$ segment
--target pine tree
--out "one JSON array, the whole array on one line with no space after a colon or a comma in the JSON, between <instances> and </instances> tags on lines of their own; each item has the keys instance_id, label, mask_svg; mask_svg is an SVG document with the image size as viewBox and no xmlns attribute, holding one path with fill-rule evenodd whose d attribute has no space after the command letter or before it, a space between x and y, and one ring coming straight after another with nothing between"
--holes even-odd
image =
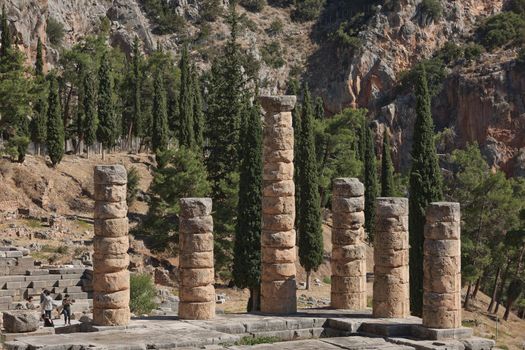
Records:
<instances>
[{"instance_id":1,"label":"pine tree","mask_svg":"<svg viewBox=\"0 0 525 350\"><path fill-rule=\"evenodd\" d=\"M168 138L168 129L167 104L166 95L162 73L159 70L156 75L154 85L153 108L153 122L151 140L152 138L152 148L155 153L158 154L166 150L168 146L169 139Z\"/></svg>"},{"instance_id":2,"label":"pine tree","mask_svg":"<svg viewBox=\"0 0 525 350\"><path fill-rule=\"evenodd\" d=\"M235 285L240 288L250 288L251 305L248 305L248 311L256 311L259 307L260 270L261 262L261 247L260 238L261 234L262 186L262 129L260 108L256 103L251 107L248 99L245 109L245 116L241 136L243 147L241 152L240 169L239 198L237 210L237 220L234 245L233 274Z\"/></svg>"},{"instance_id":3,"label":"pine tree","mask_svg":"<svg viewBox=\"0 0 525 350\"><path fill-rule=\"evenodd\" d=\"M117 120L116 120L114 95L113 91L114 87L111 64L108 53L106 51L102 57L99 72L98 106L98 116L97 137L98 141L102 143L102 157L104 160L104 149L109 149L115 145L116 140Z\"/></svg>"},{"instance_id":4,"label":"pine tree","mask_svg":"<svg viewBox=\"0 0 525 350\"><path fill-rule=\"evenodd\" d=\"M180 127L180 135L179 140L180 144L189 148L193 148L195 144L193 109L192 80L190 68L188 48L186 44L182 51L182 55L179 63L179 67L181 74L180 96L179 101L179 116L181 124Z\"/></svg>"},{"instance_id":5,"label":"pine tree","mask_svg":"<svg viewBox=\"0 0 525 350\"><path fill-rule=\"evenodd\" d=\"M12 40L8 21L7 16L5 4L4 4L2 8L1 20L1 24L0 24L2 32L1 36L0 47L0 57L4 57L8 55L8 52L11 48L12 44Z\"/></svg>"},{"instance_id":6,"label":"pine tree","mask_svg":"<svg viewBox=\"0 0 525 350\"><path fill-rule=\"evenodd\" d=\"M391 154L390 142L387 130L384 130L383 141L382 159L381 170L381 197L394 197L394 170L392 161Z\"/></svg>"},{"instance_id":7,"label":"pine tree","mask_svg":"<svg viewBox=\"0 0 525 350\"><path fill-rule=\"evenodd\" d=\"M53 166L56 166L62 159L64 152L64 127L62 118L60 102L58 92L58 84L55 76L51 76L50 79L48 103L47 124L47 150Z\"/></svg>"},{"instance_id":8,"label":"pine tree","mask_svg":"<svg viewBox=\"0 0 525 350\"><path fill-rule=\"evenodd\" d=\"M43 52L43 50L42 43L40 37L38 37L37 47L36 54L35 71L37 76L43 76L44 74Z\"/></svg>"},{"instance_id":9,"label":"pine tree","mask_svg":"<svg viewBox=\"0 0 525 350\"><path fill-rule=\"evenodd\" d=\"M132 108L131 123L129 123L128 138L128 143L131 144L132 136L138 136L142 135L144 130L142 117L141 94L141 90L142 86L141 81L142 77L141 70L141 61L140 46L138 37L135 37L133 44L132 69L131 96L131 106Z\"/></svg>"},{"instance_id":10,"label":"pine tree","mask_svg":"<svg viewBox=\"0 0 525 350\"><path fill-rule=\"evenodd\" d=\"M193 99L192 103L193 109L193 115L195 142L197 147L202 150L204 143L204 127L205 123L202 102L202 96L200 82L198 73L195 66L193 66L192 71L192 83Z\"/></svg>"},{"instance_id":11,"label":"pine tree","mask_svg":"<svg viewBox=\"0 0 525 350\"><path fill-rule=\"evenodd\" d=\"M300 175L299 179L300 187L300 203L299 214L301 218L298 224L299 238L299 259L307 274L306 288L309 289L310 283L310 275L312 271L316 271L323 261L323 241L321 224L320 197L318 187L318 174L316 158L314 132L314 113L310 93L306 85L303 91L304 100L302 108L299 159Z\"/></svg>"},{"instance_id":12,"label":"pine tree","mask_svg":"<svg viewBox=\"0 0 525 350\"><path fill-rule=\"evenodd\" d=\"M373 232L375 217L375 204L378 191L375 145L372 132L370 128L365 121L365 142L364 165L364 176L365 198L365 228L368 234L369 241L373 241L374 232Z\"/></svg>"},{"instance_id":13,"label":"pine tree","mask_svg":"<svg viewBox=\"0 0 525 350\"><path fill-rule=\"evenodd\" d=\"M423 280L423 254L425 211L428 204L442 199L442 176L434 143L434 129L431 111L431 102L426 73L423 67L416 85L416 119L414 127L412 157L412 164L409 183L409 215L410 259L409 263L410 271L410 298L412 315L420 316L422 312Z\"/></svg>"},{"instance_id":14,"label":"pine tree","mask_svg":"<svg viewBox=\"0 0 525 350\"><path fill-rule=\"evenodd\" d=\"M89 158L89 149L97 140L97 128L98 124L97 109L97 104L96 83L94 75L89 72L84 73L83 88L83 109L84 117L82 121L82 133L88 156Z\"/></svg>"}]
</instances>

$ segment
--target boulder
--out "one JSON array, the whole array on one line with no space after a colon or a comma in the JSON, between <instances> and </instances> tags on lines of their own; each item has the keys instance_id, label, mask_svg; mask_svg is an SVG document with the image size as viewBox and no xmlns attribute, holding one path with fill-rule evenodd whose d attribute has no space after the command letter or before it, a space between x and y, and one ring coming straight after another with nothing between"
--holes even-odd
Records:
<instances>
[{"instance_id":1,"label":"boulder","mask_svg":"<svg viewBox=\"0 0 525 350\"><path fill-rule=\"evenodd\" d=\"M36 331L39 327L39 320L34 312L24 311L12 311L8 312L3 312L3 326L7 333L24 333Z\"/></svg>"}]
</instances>

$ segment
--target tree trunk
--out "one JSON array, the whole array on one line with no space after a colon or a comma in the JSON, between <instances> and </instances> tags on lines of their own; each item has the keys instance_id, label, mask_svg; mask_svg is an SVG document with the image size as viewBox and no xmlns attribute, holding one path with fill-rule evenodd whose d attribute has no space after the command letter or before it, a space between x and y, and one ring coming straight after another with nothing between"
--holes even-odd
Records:
<instances>
[{"instance_id":1,"label":"tree trunk","mask_svg":"<svg viewBox=\"0 0 525 350\"><path fill-rule=\"evenodd\" d=\"M468 286L466 293L464 304L464 309L468 309L470 298L470 294L472 286L472 282L470 282L469 281Z\"/></svg>"},{"instance_id":2,"label":"tree trunk","mask_svg":"<svg viewBox=\"0 0 525 350\"><path fill-rule=\"evenodd\" d=\"M510 312L514 302L514 300L510 299L507 302L506 309L503 318L506 322L507 321L510 315Z\"/></svg>"},{"instance_id":3,"label":"tree trunk","mask_svg":"<svg viewBox=\"0 0 525 350\"><path fill-rule=\"evenodd\" d=\"M497 288L500 275L501 271L501 267L499 266L498 265L497 269L491 296L491 301L488 307L487 312L492 313L492 309L493 309L496 298L497 292Z\"/></svg>"},{"instance_id":4,"label":"tree trunk","mask_svg":"<svg viewBox=\"0 0 525 350\"><path fill-rule=\"evenodd\" d=\"M105 160L105 155L104 148L101 144L101 152L102 160Z\"/></svg>"},{"instance_id":5,"label":"tree trunk","mask_svg":"<svg viewBox=\"0 0 525 350\"><path fill-rule=\"evenodd\" d=\"M306 271L306 290L309 290L310 288L311 271Z\"/></svg>"},{"instance_id":6,"label":"tree trunk","mask_svg":"<svg viewBox=\"0 0 525 350\"><path fill-rule=\"evenodd\" d=\"M494 313L497 314L499 307L501 303L501 300L504 294L504 290L506 281L508 277L508 274L510 265L510 261L507 261L507 263L504 274L503 275L501 283L497 297L497 301Z\"/></svg>"},{"instance_id":7,"label":"tree trunk","mask_svg":"<svg viewBox=\"0 0 525 350\"><path fill-rule=\"evenodd\" d=\"M478 291L479 291L482 278L482 277L479 277L476 282L474 290L471 297L474 301L476 299ZM484 274L483 276L484 279Z\"/></svg>"},{"instance_id":8,"label":"tree trunk","mask_svg":"<svg viewBox=\"0 0 525 350\"><path fill-rule=\"evenodd\" d=\"M250 288L250 292L251 308L249 311L251 312L260 311L260 287L256 287L254 288Z\"/></svg>"}]
</instances>

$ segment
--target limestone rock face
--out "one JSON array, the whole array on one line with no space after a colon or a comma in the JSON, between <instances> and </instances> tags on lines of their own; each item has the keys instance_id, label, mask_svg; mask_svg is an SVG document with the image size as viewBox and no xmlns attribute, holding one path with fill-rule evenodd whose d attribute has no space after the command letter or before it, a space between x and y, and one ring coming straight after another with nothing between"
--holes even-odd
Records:
<instances>
[{"instance_id":1,"label":"limestone rock face","mask_svg":"<svg viewBox=\"0 0 525 350\"><path fill-rule=\"evenodd\" d=\"M409 249L408 222L408 198L377 198L376 205L376 215L374 243L374 275L373 298L373 316L381 318L404 318L410 316L408 253Z\"/></svg>"},{"instance_id":2,"label":"limestone rock face","mask_svg":"<svg viewBox=\"0 0 525 350\"><path fill-rule=\"evenodd\" d=\"M367 307L366 282L366 246L364 242L364 185L356 178L339 178L334 180L333 185L332 207L333 213L331 267L332 265L331 290L331 308L342 309L363 310Z\"/></svg>"},{"instance_id":3,"label":"limestone rock face","mask_svg":"<svg viewBox=\"0 0 525 350\"><path fill-rule=\"evenodd\" d=\"M461 252L460 229L460 207L459 203L436 202L429 205L426 211L426 217L424 251L424 264L423 325L430 328L461 328Z\"/></svg>"},{"instance_id":4,"label":"limestone rock face","mask_svg":"<svg viewBox=\"0 0 525 350\"><path fill-rule=\"evenodd\" d=\"M3 327L7 333L23 333L36 331L39 327L39 320L37 317L35 312L23 311L11 311L9 312L3 312Z\"/></svg>"},{"instance_id":5,"label":"limestone rock face","mask_svg":"<svg viewBox=\"0 0 525 350\"><path fill-rule=\"evenodd\" d=\"M261 254L262 261L261 290L261 312L285 314L296 312L296 253L295 246L296 236L294 228L295 216L295 188L293 179L294 169L293 161L294 135L291 112L296 102L296 96L261 96L260 101L265 113L263 139L263 181Z\"/></svg>"},{"instance_id":6,"label":"limestone rock face","mask_svg":"<svg viewBox=\"0 0 525 350\"><path fill-rule=\"evenodd\" d=\"M179 310L179 318L194 320L207 320L215 317L214 261L213 250L213 220L211 214L213 201L209 198L182 198L180 202L180 252L179 256L180 280L179 295L180 299Z\"/></svg>"},{"instance_id":7,"label":"limestone rock face","mask_svg":"<svg viewBox=\"0 0 525 350\"><path fill-rule=\"evenodd\" d=\"M94 172L95 193L94 232L95 230L93 262L93 320L95 324L103 326L111 326L128 325L130 317L129 303L130 299L130 277L128 269L129 261L128 251L129 245L126 194L127 173L125 168L121 165L103 165L96 166Z\"/></svg>"}]
</instances>

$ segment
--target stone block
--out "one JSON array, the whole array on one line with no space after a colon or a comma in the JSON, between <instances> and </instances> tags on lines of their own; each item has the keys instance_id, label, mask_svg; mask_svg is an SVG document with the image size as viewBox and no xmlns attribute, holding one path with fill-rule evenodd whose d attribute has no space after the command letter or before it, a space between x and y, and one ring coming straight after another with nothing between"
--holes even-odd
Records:
<instances>
[{"instance_id":1,"label":"stone block","mask_svg":"<svg viewBox=\"0 0 525 350\"><path fill-rule=\"evenodd\" d=\"M331 281L331 290L336 293L351 292L366 292L366 275L354 277L340 276L332 276Z\"/></svg>"},{"instance_id":2,"label":"stone block","mask_svg":"<svg viewBox=\"0 0 525 350\"><path fill-rule=\"evenodd\" d=\"M179 291L180 300L183 302L215 302L215 287L211 284L206 285L194 287L181 287Z\"/></svg>"},{"instance_id":3,"label":"stone block","mask_svg":"<svg viewBox=\"0 0 525 350\"><path fill-rule=\"evenodd\" d=\"M388 267L399 267L408 265L409 261L409 255L407 250L399 250L395 251L393 250L388 252L382 252L374 251L374 261L376 265Z\"/></svg>"},{"instance_id":4,"label":"stone block","mask_svg":"<svg viewBox=\"0 0 525 350\"><path fill-rule=\"evenodd\" d=\"M129 288L130 284L130 280L129 271L125 270L111 273L99 273L95 272L93 279L93 285L94 291L99 292L115 292L124 290Z\"/></svg>"},{"instance_id":5,"label":"stone block","mask_svg":"<svg viewBox=\"0 0 525 350\"><path fill-rule=\"evenodd\" d=\"M267 148L263 148L263 156L265 161L269 163L292 163L294 159L294 152L292 149L282 150L275 150Z\"/></svg>"},{"instance_id":6,"label":"stone block","mask_svg":"<svg viewBox=\"0 0 525 350\"><path fill-rule=\"evenodd\" d=\"M393 299L387 301L375 300L374 298L373 309L373 316L377 318L405 318L410 316L410 303L408 299L402 301Z\"/></svg>"},{"instance_id":7,"label":"stone block","mask_svg":"<svg viewBox=\"0 0 525 350\"><path fill-rule=\"evenodd\" d=\"M375 225L375 232L407 232L409 228L409 223L408 216L402 216L398 217L381 218L381 220L376 220Z\"/></svg>"},{"instance_id":8,"label":"stone block","mask_svg":"<svg viewBox=\"0 0 525 350\"><path fill-rule=\"evenodd\" d=\"M215 301L211 302L179 302L179 310L178 314L180 319L199 320L204 320L213 319L215 316Z\"/></svg>"},{"instance_id":9,"label":"stone block","mask_svg":"<svg viewBox=\"0 0 525 350\"><path fill-rule=\"evenodd\" d=\"M351 197L347 198L347 197L334 196L332 199L332 208L333 212L350 213L359 212L364 210L364 197Z\"/></svg>"},{"instance_id":10,"label":"stone block","mask_svg":"<svg viewBox=\"0 0 525 350\"><path fill-rule=\"evenodd\" d=\"M262 214L262 226L263 230L282 231L289 231L293 230L294 226L295 216L291 214L270 215Z\"/></svg>"},{"instance_id":11,"label":"stone block","mask_svg":"<svg viewBox=\"0 0 525 350\"><path fill-rule=\"evenodd\" d=\"M343 262L348 262L356 260L361 260L366 259L366 247L363 243L358 245L334 246L332 253L332 260Z\"/></svg>"},{"instance_id":12,"label":"stone block","mask_svg":"<svg viewBox=\"0 0 525 350\"><path fill-rule=\"evenodd\" d=\"M393 267L388 267L376 265L374 267L374 276L384 275L388 275L391 280L397 281L397 283L409 283L409 270L408 266Z\"/></svg>"},{"instance_id":13,"label":"stone block","mask_svg":"<svg viewBox=\"0 0 525 350\"><path fill-rule=\"evenodd\" d=\"M261 240L261 244L263 247L286 248L290 248L295 247L296 241L296 234L295 230L290 230L288 231L262 231Z\"/></svg>"},{"instance_id":14,"label":"stone block","mask_svg":"<svg viewBox=\"0 0 525 350\"><path fill-rule=\"evenodd\" d=\"M180 268L186 269L189 268L214 268L214 255L212 250L208 252L200 252L186 253L179 256Z\"/></svg>"},{"instance_id":15,"label":"stone block","mask_svg":"<svg viewBox=\"0 0 525 350\"><path fill-rule=\"evenodd\" d=\"M363 244L365 236L365 232L363 227L356 230L346 229L342 229L332 228L332 244L335 246L341 246L352 245Z\"/></svg>"},{"instance_id":16,"label":"stone block","mask_svg":"<svg viewBox=\"0 0 525 350\"><path fill-rule=\"evenodd\" d=\"M261 284L261 292L265 297L270 298L277 298L282 297L283 299L287 299L294 298L296 294L296 281L293 279L289 279L287 280L278 280L267 282Z\"/></svg>"},{"instance_id":17,"label":"stone block","mask_svg":"<svg viewBox=\"0 0 525 350\"><path fill-rule=\"evenodd\" d=\"M284 118L285 113L276 113L279 112L288 112L293 110L295 106L297 100L296 96L288 95L282 96L259 96L259 101L262 107L266 112L266 116L273 115L280 116ZM273 120L272 125L278 122ZM290 122L291 120L291 113L290 115Z\"/></svg>"},{"instance_id":18,"label":"stone block","mask_svg":"<svg viewBox=\"0 0 525 350\"><path fill-rule=\"evenodd\" d=\"M36 331L39 327L39 321L34 312L24 311L14 311L10 312L3 312L3 327L7 333L24 333Z\"/></svg>"},{"instance_id":19,"label":"stone block","mask_svg":"<svg viewBox=\"0 0 525 350\"><path fill-rule=\"evenodd\" d=\"M352 262L341 263L332 260L331 265L332 275L334 276L353 277L357 277L366 275L366 261L360 260L350 261Z\"/></svg>"},{"instance_id":20,"label":"stone block","mask_svg":"<svg viewBox=\"0 0 525 350\"><path fill-rule=\"evenodd\" d=\"M211 215L207 215L209 216L204 216L192 218L187 218L180 221L180 233L186 234L199 233L213 233L213 219Z\"/></svg>"},{"instance_id":21,"label":"stone block","mask_svg":"<svg viewBox=\"0 0 525 350\"><path fill-rule=\"evenodd\" d=\"M365 222L364 212L347 213L333 212L333 228L340 229L348 229L357 230L361 228Z\"/></svg>"},{"instance_id":22,"label":"stone block","mask_svg":"<svg viewBox=\"0 0 525 350\"><path fill-rule=\"evenodd\" d=\"M115 203L95 201L95 205L94 214L96 219L112 219L123 218L127 216L128 208L126 202L113 202Z\"/></svg>"},{"instance_id":23,"label":"stone block","mask_svg":"<svg viewBox=\"0 0 525 350\"><path fill-rule=\"evenodd\" d=\"M263 282L269 282L279 280L283 280L294 279L296 274L296 270L295 263L279 263L271 264L263 263L262 275L261 278Z\"/></svg>"},{"instance_id":24,"label":"stone block","mask_svg":"<svg viewBox=\"0 0 525 350\"><path fill-rule=\"evenodd\" d=\"M130 318L130 313L129 308L113 309L99 309L95 308L93 311L93 324L101 326L117 326L128 325Z\"/></svg>"},{"instance_id":25,"label":"stone block","mask_svg":"<svg viewBox=\"0 0 525 350\"><path fill-rule=\"evenodd\" d=\"M93 241L94 245L94 251L99 255L120 255L127 254L129 247L129 238L126 234L126 236L114 237L94 237Z\"/></svg>"},{"instance_id":26,"label":"stone block","mask_svg":"<svg viewBox=\"0 0 525 350\"><path fill-rule=\"evenodd\" d=\"M130 296L130 289L126 289L121 291L111 293L97 292L93 292L93 307L96 309L121 309L125 308L129 306Z\"/></svg>"},{"instance_id":27,"label":"stone block","mask_svg":"<svg viewBox=\"0 0 525 350\"><path fill-rule=\"evenodd\" d=\"M184 198L180 199L180 212L180 216L184 218L189 218L207 216L211 215L212 209L212 198Z\"/></svg>"},{"instance_id":28,"label":"stone block","mask_svg":"<svg viewBox=\"0 0 525 350\"><path fill-rule=\"evenodd\" d=\"M98 273L111 273L116 272L127 269L129 264L129 256L126 252L126 254L112 255L104 255L94 254L92 258L93 260L93 265L95 269Z\"/></svg>"},{"instance_id":29,"label":"stone block","mask_svg":"<svg viewBox=\"0 0 525 350\"><path fill-rule=\"evenodd\" d=\"M291 196L287 197L266 197L266 196L262 198L262 214L273 214L277 215L282 214L295 214L295 197Z\"/></svg>"},{"instance_id":30,"label":"stone block","mask_svg":"<svg viewBox=\"0 0 525 350\"><path fill-rule=\"evenodd\" d=\"M49 275L49 270L41 269L34 269L32 270L26 270L26 272L25 274L29 276L36 276Z\"/></svg>"},{"instance_id":31,"label":"stone block","mask_svg":"<svg viewBox=\"0 0 525 350\"><path fill-rule=\"evenodd\" d=\"M429 256L444 257L456 257L461 256L461 240L439 240L425 239L424 244L424 254Z\"/></svg>"},{"instance_id":32,"label":"stone block","mask_svg":"<svg viewBox=\"0 0 525 350\"><path fill-rule=\"evenodd\" d=\"M359 197L364 195L364 185L356 178L336 178L333 182L333 192L339 196L344 197Z\"/></svg>"},{"instance_id":33,"label":"stone block","mask_svg":"<svg viewBox=\"0 0 525 350\"><path fill-rule=\"evenodd\" d=\"M122 218L112 219L94 219L94 231L96 236L103 237L116 237L127 236L129 230L127 217Z\"/></svg>"},{"instance_id":34,"label":"stone block","mask_svg":"<svg viewBox=\"0 0 525 350\"><path fill-rule=\"evenodd\" d=\"M291 314L297 312L297 301L295 296L287 299L279 297L276 298L268 297L261 295L261 312L269 314Z\"/></svg>"},{"instance_id":35,"label":"stone block","mask_svg":"<svg viewBox=\"0 0 525 350\"><path fill-rule=\"evenodd\" d=\"M382 220L385 218L396 218L404 216L408 216L409 211L409 207L408 198L394 197L378 197L376 200L376 212L379 214L376 216Z\"/></svg>"},{"instance_id":36,"label":"stone block","mask_svg":"<svg viewBox=\"0 0 525 350\"><path fill-rule=\"evenodd\" d=\"M5 251L4 253L6 258L19 258L23 257L23 253L20 251Z\"/></svg>"},{"instance_id":37,"label":"stone block","mask_svg":"<svg viewBox=\"0 0 525 350\"><path fill-rule=\"evenodd\" d=\"M295 185L293 180L288 180L284 181L263 181L263 197L291 197L295 196Z\"/></svg>"},{"instance_id":38,"label":"stone block","mask_svg":"<svg viewBox=\"0 0 525 350\"><path fill-rule=\"evenodd\" d=\"M349 292L342 293L332 292L331 295L331 307L337 309L363 310L367 308L367 299L366 290L362 292L355 292L357 293Z\"/></svg>"},{"instance_id":39,"label":"stone block","mask_svg":"<svg viewBox=\"0 0 525 350\"><path fill-rule=\"evenodd\" d=\"M457 310L451 310L443 307L437 308L423 307L423 325L429 328L443 329L460 328L461 326L461 309Z\"/></svg>"},{"instance_id":40,"label":"stone block","mask_svg":"<svg viewBox=\"0 0 525 350\"><path fill-rule=\"evenodd\" d=\"M193 287L209 285L214 283L214 268L203 268L201 269L182 269L180 272L180 279L182 286L187 287Z\"/></svg>"},{"instance_id":41,"label":"stone block","mask_svg":"<svg viewBox=\"0 0 525 350\"><path fill-rule=\"evenodd\" d=\"M262 262L267 264L284 263L291 263L295 262L296 258L296 247L288 248L280 248L266 247L262 247Z\"/></svg>"},{"instance_id":42,"label":"stone block","mask_svg":"<svg viewBox=\"0 0 525 350\"><path fill-rule=\"evenodd\" d=\"M94 197L96 201L113 202L121 202L126 201L127 189L127 185L122 185L94 184Z\"/></svg>"},{"instance_id":43,"label":"stone block","mask_svg":"<svg viewBox=\"0 0 525 350\"><path fill-rule=\"evenodd\" d=\"M380 255L388 255L392 251L409 250L409 242L408 231L392 231L388 232L384 231L375 231L374 235L374 252Z\"/></svg>"},{"instance_id":44,"label":"stone block","mask_svg":"<svg viewBox=\"0 0 525 350\"><path fill-rule=\"evenodd\" d=\"M459 240L461 231L460 222L426 222L424 232L426 239L432 239L439 240L443 239L450 240Z\"/></svg>"},{"instance_id":45,"label":"stone block","mask_svg":"<svg viewBox=\"0 0 525 350\"><path fill-rule=\"evenodd\" d=\"M214 238L212 233L204 233L202 234L184 234L179 236L180 244L180 249L182 254L186 253L197 252L208 252L213 251L214 245Z\"/></svg>"},{"instance_id":46,"label":"stone block","mask_svg":"<svg viewBox=\"0 0 525 350\"><path fill-rule=\"evenodd\" d=\"M123 185L127 184L127 172L124 166L120 165L97 165L94 170L94 184L108 184Z\"/></svg>"},{"instance_id":47,"label":"stone block","mask_svg":"<svg viewBox=\"0 0 525 350\"><path fill-rule=\"evenodd\" d=\"M268 163L264 165L263 172L263 181L284 181L289 180L287 181L293 180L294 172L294 167L293 163Z\"/></svg>"},{"instance_id":48,"label":"stone block","mask_svg":"<svg viewBox=\"0 0 525 350\"><path fill-rule=\"evenodd\" d=\"M435 202L428 205L426 210L426 214L427 222L458 222L460 217L460 204L451 202Z\"/></svg>"}]
</instances>

